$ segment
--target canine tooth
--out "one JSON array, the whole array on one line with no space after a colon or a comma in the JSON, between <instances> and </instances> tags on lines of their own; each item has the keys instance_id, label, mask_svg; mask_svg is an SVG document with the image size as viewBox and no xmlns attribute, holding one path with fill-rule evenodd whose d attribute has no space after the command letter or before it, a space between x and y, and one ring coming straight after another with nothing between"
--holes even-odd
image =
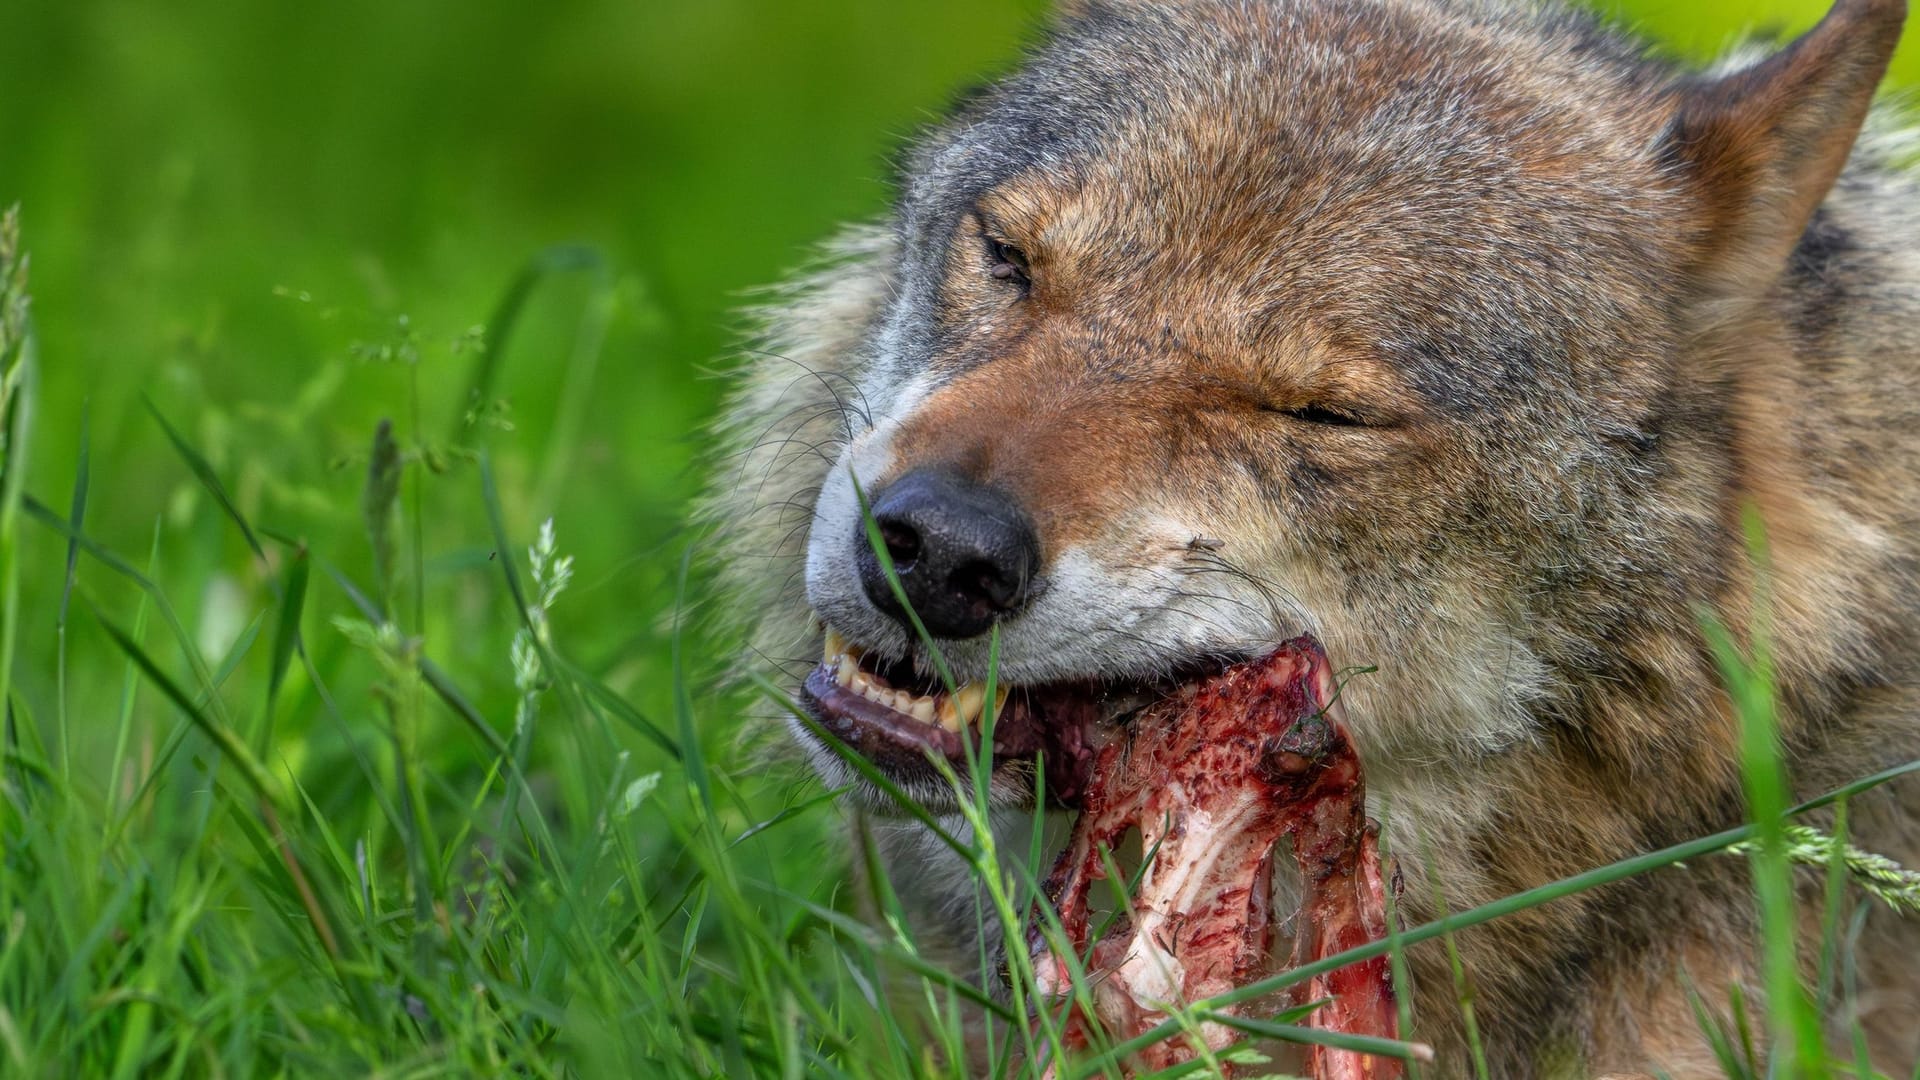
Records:
<instances>
[{"instance_id":1,"label":"canine tooth","mask_svg":"<svg viewBox=\"0 0 1920 1080\"><path fill-rule=\"evenodd\" d=\"M823 652L823 658L830 660L844 656L847 652L847 640L843 635L836 631L829 629L824 633Z\"/></svg>"},{"instance_id":2,"label":"canine tooth","mask_svg":"<svg viewBox=\"0 0 1920 1080\"><path fill-rule=\"evenodd\" d=\"M1010 687L1003 684L996 686L993 707L993 714L997 719L1002 713L1010 692Z\"/></svg>"},{"instance_id":3,"label":"canine tooth","mask_svg":"<svg viewBox=\"0 0 1920 1080\"><path fill-rule=\"evenodd\" d=\"M933 700L928 698L920 698L913 703L911 714L916 720L925 723L933 723L935 719L936 706Z\"/></svg>"},{"instance_id":4,"label":"canine tooth","mask_svg":"<svg viewBox=\"0 0 1920 1080\"><path fill-rule=\"evenodd\" d=\"M957 724L961 726L971 725L980 718L985 696L985 690L981 684L970 682L959 688L953 696Z\"/></svg>"},{"instance_id":5,"label":"canine tooth","mask_svg":"<svg viewBox=\"0 0 1920 1080\"><path fill-rule=\"evenodd\" d=\"M942 728L957 735L961 733L968 725L961 719L958 713L949 709L941 709L937 721Z\"/></svg>"},{"instance_id":6,"label":"canine tooth","mask_svg":"<svg viewBox=\"0 0 1920 1080\"><path fill-rule=\"evenodd\" d=\"M837 684L843 687L852 687L859 670L855 661L850 657L843 654L838 657L838 665L835 677Z\"/></svg>"}]
</instances>

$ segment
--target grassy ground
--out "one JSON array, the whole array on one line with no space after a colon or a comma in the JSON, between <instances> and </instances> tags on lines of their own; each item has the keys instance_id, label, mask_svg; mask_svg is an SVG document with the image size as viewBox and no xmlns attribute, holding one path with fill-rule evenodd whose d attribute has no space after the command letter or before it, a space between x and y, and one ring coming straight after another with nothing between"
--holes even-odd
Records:
<instances>
[{"instance_id":1,"label":"grassy ground","mask_svg":"<svg viewBox=\"0 0 1920 1080\"><path fill-rule=\"evenodd\" d=\"M877 961L906 947L847 920L846 862L824 793L740 757L737 716L767 710L707 691L728 650L686 619L683 506L699 475L698 427L719 392L701 366L725 349L738 290L773 279L834 222L884 205L883 153L955 89L1011 57L1036 5L1002 0L941 12L886 1L518 4L150 5L100 2L0 5L0 205L20 201L34 298L0 333L7 423L0 497L0 697L7 702L0 790L0 1075L87 1075L843 1073L910 1074L929 1067L927 1026L871 1007ZM1687 45L1713 42L1756 12L1727 4L1638 12ZM1003 879L997 925L1025 917L1028 881ZM924 994L939 1018L958 991L931 983ZM16 259L6 296L21 302L28 283ZM1811 6L1781 5L1782 20L1804 23Z\"/></svg>"}]
</instances>

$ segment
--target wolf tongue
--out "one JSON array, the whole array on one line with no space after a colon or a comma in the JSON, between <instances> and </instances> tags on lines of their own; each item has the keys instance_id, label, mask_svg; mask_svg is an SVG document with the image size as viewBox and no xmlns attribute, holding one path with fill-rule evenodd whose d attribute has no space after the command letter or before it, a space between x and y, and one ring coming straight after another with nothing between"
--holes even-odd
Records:
<instances>
[{"instance_id":1,"label":"wolf tongue","mask_svg":"<svg viewBox=\"0 0 1920 1080\"><path fill-rule=\"evenodd\" d=\"M1274 844L1290 833L1304 883L1293 961L1305 963L1385 936L1384 888L1374 839L1366 821L1361 766L1341 722L1330 669L1317 642L1301 636L1260 660L1241 664L1149 709L1135 721L1131 738L1106 746L1094 768L1071 839L1045 885L1075 954L1086 959L1095 1016L1073 1008L1066 1033L1069 1049L1084 1048L1094 1022L1120 1040L1140 1035L1166 1018L1165 1007L1220 994L1259 976L1270 944L1269 880ZM1332 999L1309 1018L1315 1026L1347 1033L1394 1037L1397 1023L1387 961L1382 958L1345 967L1310 982L1300 1000ZM1101 855L1136 825L1152 857L1126 915L1089 951L1090 887L1105 875ZM1401 1074L1398 1061L1315 1046L1307 1059L1314 1080L1389 1080ZM1062 1000L1072 991L1066 964L1037 932L1030 944L1043 993ZM1154 1071L1189 1059L1195 1054L1183 1037L1149 1046L1129 1066ZM1209 1022L1201 1033L1216 1050L1236 1038L1230 1028Z\"/></svg>"}]
</instances>

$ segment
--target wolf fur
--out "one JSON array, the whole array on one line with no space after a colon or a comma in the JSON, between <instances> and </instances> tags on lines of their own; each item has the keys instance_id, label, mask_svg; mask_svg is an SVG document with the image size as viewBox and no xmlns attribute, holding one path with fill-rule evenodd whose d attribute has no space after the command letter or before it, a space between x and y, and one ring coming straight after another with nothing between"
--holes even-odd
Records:
<instances>
[{"instance_id":1,"label":"wolf fur","mask_svg":"<svg viewBox=\"0 0 1920 1080\"><path fill-rule=\"evenodd\" d=\"M729 452L708 500L729 599L759 657L816 658L822 625L897 656L910 642L860 594L851 562L859 516L853 477L872 491L917 464L955 467L1016 496L1042 535L1047 591L1002 628L1004 682L1152 678L1198 656L1249 654L1306 629L1341 664L1379 666L1346 690L1374 799L1409 878L1401 906L1410 922L1461 909L1741 821L1736 722L1700 628L1706 610L1738 628L1768 620L1791 778L1806 795L1920 755L1920 201L1912 133L1891 105L1866 115L1905 14L1902 1L1848 0L1791 48L1693 73L1572 9L1469 0L1089 0L1067 6L1023 65L919 137L904 161L897 207L883 224L851 228L762 312L764 331L720 425ZM1458 936L1493 1075L1718 1074L1688 1001L1689 985L1720 1011L1736 986L1757 1001L1754 901L1739 860L1716 858L1553 903ZM1904 1075L1920 1053L1920 931L1878 910L1864 930L1859 1015L1880 1068ZM909 826L876 824L926 928L962 934L974 908L967 886ZM1417 1036L1437 1046L1441 1076L1469 1070L1453 977L1439 946L1412 950ZM1854 806L1853 837L1902 861L1920 859L1920 792L1895 787ZM1025 252L1030 285L988 274L989 240ZM1764 609L1742 519L1751 509L1768 530ZM1008 767L994 791L1020 829L1028 775ZM984 672L985 642L942 643L961 678ZM802 734L796 740L831 783L848 773Z\"/></svg>"}]
</instances>

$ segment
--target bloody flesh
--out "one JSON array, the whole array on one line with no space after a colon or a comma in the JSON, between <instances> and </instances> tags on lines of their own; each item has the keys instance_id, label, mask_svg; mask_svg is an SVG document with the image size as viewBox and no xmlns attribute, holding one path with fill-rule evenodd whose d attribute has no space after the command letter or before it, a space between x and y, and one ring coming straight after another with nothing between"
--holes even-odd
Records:
<instances>
[{"instance_id":1,"label":"bloody flesh","mask_svg":"<svg viewBox=\"0 0 1920 1080\"><path fill-rule=\"evenodd\" d=\"M1292 961L1306 963L1385 936L1385 893L1373 831L1365 817L1362 767L1344 728L1334 680L1323 651L1311 637L1300 637L1261 659L1235 666L1152 705L1136 719L1127 737L1106 746L1092 769L1075 830L1045 886L1068 940L1087 971L1093 1016L1076 1007L1067 1010L1067 1047L1084 1048L1093 1023L1118 1042L1142 1034L1166 1019L1168 1008L1228 991L1268 973L1271 938L1270 879L1276 844L1287 836L1303 882ZM1295 1001L1329 1000L1307 1019L1314 1026L1347 1033L1395 1037L1397 1023L1387 959L1383 957L1347 966L1308 983ZM1092 947L1090 891L1106 875L1102 856L1135 826L1151 855L1127 909ZM1309 1075L1319 1080L1399 1077L1399 1061L1316 1046L1308 1052ZM1041 989L1058 1009L1071 990L1067 964L1038 934L1032 944ZM1147 1072L1191 1059L1196 1052L1188 1036L1177 1036L1143 1050L1128 1067ZM1217 1050L1238 1038L1229 1027L1209 1022L1200 1033Z\"/></svg>"}]
</instances>

